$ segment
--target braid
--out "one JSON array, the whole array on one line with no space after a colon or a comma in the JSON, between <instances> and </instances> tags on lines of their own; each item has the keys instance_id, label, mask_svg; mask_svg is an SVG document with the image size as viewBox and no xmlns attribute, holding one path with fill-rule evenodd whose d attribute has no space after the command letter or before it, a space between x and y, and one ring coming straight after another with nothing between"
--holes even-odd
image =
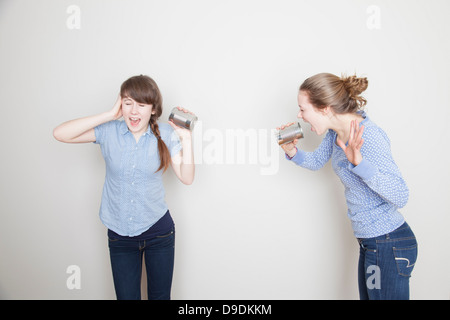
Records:
<instances>
[{"instance_id":1,"label":"braid","mask_svg":"<svg viewBox=\"0 0 450 320\"><path fill-rule=\"evenodd\" d=\"M152 116L149 123L152 131L156 138L158 139L162 138L160 136L159 127L156 121L156 118Z\"/></svg>"},{"instance_id":2,"label":"braid","mask_svg":"<svg viewBox=\"0 0 450 320\"><path fill-rule=\"evenodd\" d=\"M155 136L157 139L158 145L158 149L160 160L160 165L157 171L156 172L160 171L162 168L164 173L170 165L170 160L171 158L170 153L166 145L162 139L160 134L159 127L156 120L157 120L156 117L152 116L149 123L152 131Z\"/></svg>"}]
</instances>

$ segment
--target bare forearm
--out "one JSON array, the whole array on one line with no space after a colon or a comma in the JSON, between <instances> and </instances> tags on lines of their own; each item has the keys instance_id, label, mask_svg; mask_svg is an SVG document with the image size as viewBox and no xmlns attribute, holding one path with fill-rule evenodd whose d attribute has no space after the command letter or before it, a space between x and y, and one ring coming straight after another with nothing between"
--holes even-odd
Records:
<instances>
[{"instance_id":1,"label":"bare forearm","mask_svg":"<svg viewBox=\"0 0 450 320\"><path fill-rule=\"evenodd\" d=\"M53 134L55 138L59 141L64 142L77 142L76 139L90 130L103 123L113 120L110 112L105 112L95 115L81 118L68 121L61 124L54 129ZM83 141L77 141L80 142L85 142Z\"/></svg>"},{"instance_id":2,"label":"bare forearm","mask_svg":"<svg viewBox=\"0 0 450 320\"><path fill-rule=\"evenodd\" d=\"M119 94L113 107L110 111L91 116L68 121L63 123L54 129L53 134L58 141L69 143L80 143L95 142L95 135L94 128L99 125L122 117L121 98Z\"/></svg>"},{"instance_id":3,"label":"bare forearm","mask_svg":"<svg viewBox=\"0 0 450 320\"><path fill-rule=\"evenodd\" d=\"M182 161L180 166L180 170L181 178L182 182L186 184L192 184L195 174L195 168L193 152L192 147L192 143L191 138L184 138L182 141L182 145L183 149L182 154Z\"/></svg>"}]
</instances>

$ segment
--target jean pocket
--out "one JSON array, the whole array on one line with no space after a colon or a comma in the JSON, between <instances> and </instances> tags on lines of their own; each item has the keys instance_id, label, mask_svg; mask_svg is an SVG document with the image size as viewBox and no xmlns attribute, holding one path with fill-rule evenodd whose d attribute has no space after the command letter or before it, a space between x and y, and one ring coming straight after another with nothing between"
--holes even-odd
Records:
<instances>
[{"instance_id":1,"label":"jean pocket","mask_svg":"<svg viewBox=\"0 0 450 320\"><path fill-rule=\"evenodd\" d=\"M393 247L393 251L399 275L410 277L416 262L418 249L416 244L411 246L405 247Z\"/></svg>"},{"instance_id":2,"label":"jean pocket","mask_svg":"<svg viewBox=\"0 0 450 320\"><path fill-rule=\"evenodd\" d=\"M159 235L155 237L157 238L165 238L170 236L174 234L174 230L172 230L168 233L163 235Z\"/></svg>"}]
</instances>

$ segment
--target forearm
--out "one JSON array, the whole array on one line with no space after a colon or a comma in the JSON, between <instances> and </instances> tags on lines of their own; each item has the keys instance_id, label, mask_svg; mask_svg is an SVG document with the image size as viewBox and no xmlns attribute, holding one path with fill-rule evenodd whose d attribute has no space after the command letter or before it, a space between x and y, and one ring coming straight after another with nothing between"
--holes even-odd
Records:
<instances>
[{"instance_id":1,"label":"forearm","mask_svg":"<svg viewBox=\"0 0 450 320\"><path fill-rule=\"evenodd\" d=\"M190 137L186 137L182 139L182 157L180 167L180 171L181 181L186 184L192 184L195 174L195 168L193 152L192 147L192 141Z\"/></svg>"},{"instance_id":2,"label":"forearm","mask_svg":"<svg viewBox=\"0 0 450 320\"><path fill-rule=\"evenodd\" d=\"M71 142L84 142L82 141L76 141L78 137L79 137L90 130L103 123L110 121L114 119L110 112L105 112L95 115L81 118L68 121L61 124L54 129L53 134L58 141L70 143Z\"/></svg>"},{"instance_id":3,"label":"forearm","mask_svg":"<svg viewBox=\"0 0 450 320\"><path fill-rule=\"evenodd\" d=\"M329 160L331 158L332 152L333 135L329 132L324 138L318 148L312 152L308 152L295 148L288 153L286 151L286 158L290 160L296 164L304 168L311 170L318 170L324 166Z\"/></svg>"}]
</instances>

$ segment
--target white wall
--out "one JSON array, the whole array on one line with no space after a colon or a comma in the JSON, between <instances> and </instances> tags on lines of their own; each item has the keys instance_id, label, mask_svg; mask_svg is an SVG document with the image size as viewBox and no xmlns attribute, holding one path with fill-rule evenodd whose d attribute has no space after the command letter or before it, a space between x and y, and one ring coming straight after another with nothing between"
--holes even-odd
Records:
<instances>
[{"instance_id":1,"label":"white wall","mask_svg":"<svg viewBox=\"0 0 450 320\"><path fill-rule=\"evenodd\" d=\"M71 0L57 1L4 1L0 2L0 98L2 114L0 171L0 299L115 299L105 229L97 217L105 171L98 145L65 145L52 138L52 128L64 121L109 110L115 101L121 83L134 74L148 74L158 82L164 97L163 122L173 106L180 105L194 111L202 121L196 132L196 180L192 186L183 186L171 172L165 176L167 200L177 228L176 261L172 297L178 299L358 299L357 280L358 247L347 218L343 188L329 164L319 172L311 172L289 163L271 138L271 128L295 119L298 110L296 96L298 87L305 78L320 72L366 75L371 83L366 93L368 115L387 132L391 140L394 157L410 189L410 201L402 211L419 240L419 257L411 282L411 299L448 299L450 295L448 240L450 175L448 163L449 75L449 26L447 21L450 5L447 0L419 1L396 0L286 1L238 0L106 1ZM249 135L258 133L256 150L243 152L229 146L242 128ZM81 289L68 290L66 269L73 264L81 269ZM305 138L299 146L311 151L322 141L304 124ZM79 22L71 5L79 9ZM262 174L271 164L270 174Z\"/></svg>"}]
</instances>

